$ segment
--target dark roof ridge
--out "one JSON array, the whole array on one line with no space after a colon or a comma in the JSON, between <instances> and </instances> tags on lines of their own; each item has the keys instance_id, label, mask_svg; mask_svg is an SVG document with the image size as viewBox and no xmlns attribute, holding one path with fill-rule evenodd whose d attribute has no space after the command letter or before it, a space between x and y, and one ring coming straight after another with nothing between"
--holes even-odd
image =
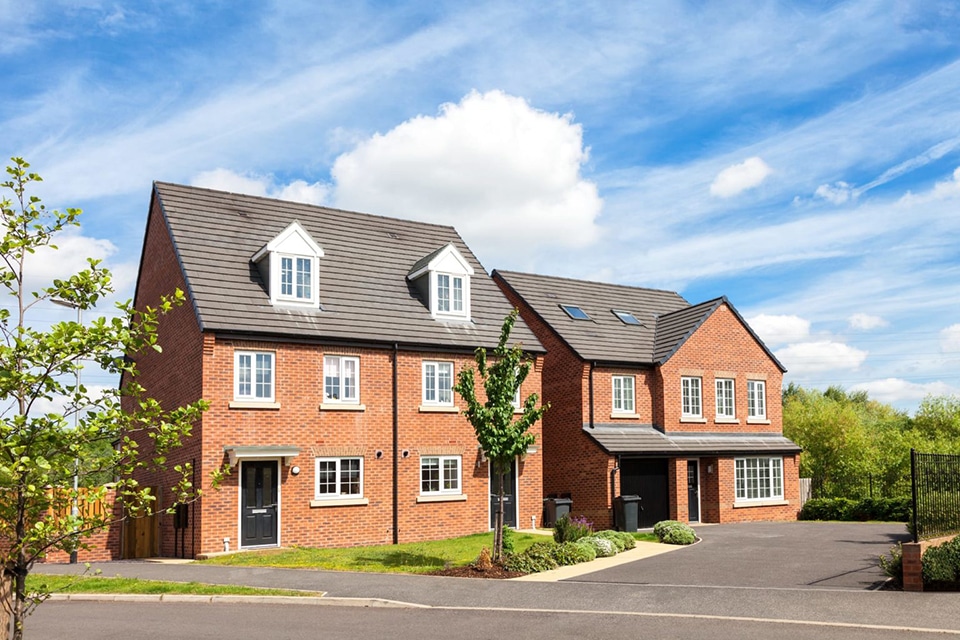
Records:
<instances>
[{"instance_id":1,"label":"dark roof ridge","mask_svg":"<svg viewBox=\"0 0 960 640\"><path fill-rule=\"evenodd\" d=\"M629 289L640 290L673 294L683 298L678 292L671 290L607 282L560 276L518 271L495 269L492 271L506 274L563 280L569 282L581 284L628 288Z\"/></svg>"},{"instance_id":2,"label":"dark roof ridge","mask_svg":"<svg viewBox=\"0 0 960 640\"><path fill-rule=\"evenodd\" d=\"M665 318L674 314L691 312L699 307L707 307L713 305L719 306L719 304L724 303L730 304L726 296L722 296L691 305L687 307L668 312L658 316L658 318Z\"/></svg>"},{"instance_id":3,"label":"dark roof ridge","mask_svg":"<svg viewBox=\"0 0 960 640\"><path fill-rule=\"evenodd\" d=\"M426 222L416 219L363 212L329 206L282 199L274 197L264 196L189 185L178 183L155 180L153 184L155 189L157 185L203 191L213 194L223 194L254 199L267 202L276 202L281 203L285 206L300 206L318 209L336 213L341 213L394 222L411 222L419 225L430 226L444 229L453 230L462 241L462 237L454 226L430 222Z\"/></svg>"}]
</instances>

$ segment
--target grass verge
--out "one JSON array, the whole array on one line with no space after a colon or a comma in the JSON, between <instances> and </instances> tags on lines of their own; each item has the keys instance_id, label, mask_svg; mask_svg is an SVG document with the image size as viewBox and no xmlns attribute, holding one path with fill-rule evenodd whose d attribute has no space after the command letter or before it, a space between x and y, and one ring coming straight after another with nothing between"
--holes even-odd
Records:
<instances>
[{"instance_id":1,"label":"grass verge","mask_svg":"<svg viewBox=\"0 0 960 640\"><path fill-rule=\"evenodd\" d=\"M65 576L45 574L31 574L27 580L28 591L41 589L54 593L144 594L230 595L273 596L315 596L320 594L313 592L292 590L257 588L231 585L217 585L192 582L183 583L146 580L131 578L92 576Z\"/></svg>"},{"instance_id":2,"label":"grass verge","mask_svg":"<svg viewBox=\"0 0 960 640\"><path fill-rule=\"evenodd\" d=\"M298 547L248 552L220 556L202 561L209 564L240 566L264 566L290 568L308 568L326 570L395 573L427 573L448 567L468 565L476 559L482 547L492 548L493 533L483 533L444 540L402 544L331 549L322 549ZM514 532L514 552L521 552L537 541L551 539L546 536Z\"/></svg>"}]
</instances>

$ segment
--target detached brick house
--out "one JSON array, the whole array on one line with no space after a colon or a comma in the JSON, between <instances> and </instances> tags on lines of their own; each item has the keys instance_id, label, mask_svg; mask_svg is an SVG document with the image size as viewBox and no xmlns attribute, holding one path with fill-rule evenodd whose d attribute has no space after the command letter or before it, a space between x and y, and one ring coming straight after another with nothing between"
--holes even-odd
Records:
<instances>
[{"instance_id":1,"label":"detached brick house","mask_svg":"<svg viewBox=\"0 0 960 640\"><path fill-rule=\"evenodd\" d=\"M543 399L552 405L543 418L544 493L571 496L573 514L582 514L604 528L613 522L612 502L619 495L641 496L640 527L648 527L665 518L708 523L795 519L799 508L799 447L782 435L781 386L784 368L724 297L692 306L676 293L663 291L495 270L492 276L547 350L543 370Z\"/></svg>"},{"instance_id":2,"label":"detached brick house","mask_svg":"<svg viewBox=\"0 0 960 640\"><path fill-rule=\"evenodd\" d=\"M141 535L151 539L135 555L193 556L226 549L288 545L341 546L427 540L489 530L492 516L489 470L452 389L459 371L472 365L476 346L495 347L509 303L453 228L158 182L154 185L135 297L137 308L158 303L159 296L180 287L188 302L160 321L159 338L164 351L139 357L140 382L169 409L204 397L211 405L184 446L167 457L169 467L190 461L204 496L175 515L163 515ZM508 488L507 522L526 527L542 512L542 473L539 425L536 445L516 464ZM520 396L539 393L544 350L531 331L520 321L512 336L535 360ZM140 482L158 488L160 508L171 506L171 477L151 476ZM219 491L210 490L209 471L227 465L233 470Z\"/></svg>"}]
</instances>

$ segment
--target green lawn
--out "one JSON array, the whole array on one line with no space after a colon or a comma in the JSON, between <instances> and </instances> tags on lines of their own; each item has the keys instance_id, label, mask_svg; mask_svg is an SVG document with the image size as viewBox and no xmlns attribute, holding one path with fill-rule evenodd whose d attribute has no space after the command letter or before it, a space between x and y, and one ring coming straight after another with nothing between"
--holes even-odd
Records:
<instances>
[{"instance_id":1,"label":"green lawn","mask_svg":"<svg viewBox=\"0 0 960 640\"><path fill-rule=\"evenodd\" d=\"M38 574L28 576L27 584L28 590L42 589L54 593L96 593L119 594L180 594L203 595L257 595L280 596L315 596L320 594L313 592L290 590L257 588L229 585L215 585L192 582L183 583L146 580L131 578L92 576L69 576Z\"/></svg>"},{"instance_id":2,"label":"green lawn","mask_svg":"<svg viewBox=\"0 0 960 640\"><path fill-rule=\"evenodd\" d=\"M466 566L475 561L482 547L492 548L494 535L490 532L443 540L395 545L325 549L298 547L238 553L220 556L203 561L209 564L240 566L264 566L288 568L309 568L327 570L396 573L427 573L450 566ZM512 534L515 552L521 552L537 541L553 540L551 536L516 532ZM639 532L632 535L640 542L659 542L654 534L647 532Z\"/></svg>"},{"instance_id":3,"label":"green lawn","mask_svg":"<svg viewBox=\"0 0 960 640\"><path fill-rule=\"evenodd\" d=\"M299 547L239 553L221 556L202 561L211 564L246 566L265 566L291 568L309 568L329 570L373 572L426 573L450 566L464 566L474 562L483 546L492 549L493 537L492 532L444 540L390 545L329 549L303 548ZM515 552L523 551L536 541L551 540L549 536L514 532L513 536Z\"/></svg>"}]
</instances>

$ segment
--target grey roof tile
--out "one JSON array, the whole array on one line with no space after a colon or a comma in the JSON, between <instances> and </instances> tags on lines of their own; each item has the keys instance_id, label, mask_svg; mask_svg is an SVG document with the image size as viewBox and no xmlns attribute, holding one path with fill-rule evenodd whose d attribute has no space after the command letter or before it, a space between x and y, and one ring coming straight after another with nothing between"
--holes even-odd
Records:
<instances>
[{"instance_id":1,"label":"grey roof tile","mask_svg":"<svg viewBox=\"0 0 960 640\"><path fill-rule=\"evenodd\" d=\"M584 360L646 364L652 365L658 316L688 308L690 304L675 292L506 271L495 270L494 275L500 277L512 289ZM560 308L560 304L572 304L580 307L590 316L590 320L573 320ZM638 325L626 325L613 313L613 309L631 312L642 324Z\"/></svg>"},{"instance_id":2,"label":"grey roof tile","mask_svg":"<svg viewBox=\"0 0 960 640\"><path fill-rule=\"evenodd\" d=\"M184 273L204 330L327 340L384 342L454 349L496 346L503 319L512 307L454 228L310 205L159 182L153 186L184 269ZM326 252L319 262L320 310L304 310L270 306L269 295L250 257L296 219ZM451 242L476 271L471 281L471 323L435 321L406 276L415 264ZM522 321L517 321L511 338L531 351L542 351L542 346Z\"/></svg>"}]
</instances>

